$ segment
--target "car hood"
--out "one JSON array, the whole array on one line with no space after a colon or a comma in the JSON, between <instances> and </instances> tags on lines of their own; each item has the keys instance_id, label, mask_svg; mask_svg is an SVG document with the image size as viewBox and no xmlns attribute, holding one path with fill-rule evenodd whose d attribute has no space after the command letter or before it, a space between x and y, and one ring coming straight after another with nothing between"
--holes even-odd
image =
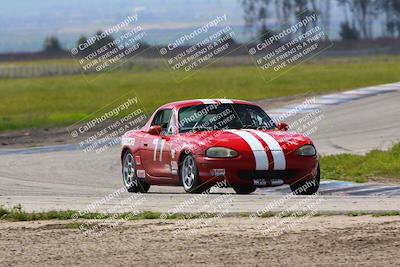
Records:
<instances>
[{"instance_id":1,"label":"car hood","mask_svg":"<svg viewBox=\"0 0 400 267\"><path fill-rule=\"evenodd\" d=\"M184 134L186 142L190 142L192 147L196 145L197 152L204 151L210 147L225 147L233 149L237 151L260 150L272 150L270 151L278 150L289 151L297 149L297 148L306 144L313 144L310 138L300 134L275 130L258 130L242 129L240 130L222 130L197 132Z\"/></svg>"}]
</instances>

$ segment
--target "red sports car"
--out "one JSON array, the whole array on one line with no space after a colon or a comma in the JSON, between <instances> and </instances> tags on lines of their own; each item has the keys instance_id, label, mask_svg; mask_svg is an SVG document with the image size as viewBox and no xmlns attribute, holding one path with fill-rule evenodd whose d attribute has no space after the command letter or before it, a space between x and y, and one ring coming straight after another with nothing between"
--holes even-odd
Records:
<instances>
[{"instance_id":1,"label":"red sports car","mask_svg":"<svg viewBox=\"0 0 400 267\"><path fill-rule=\"evenodd\" d=\"M288 132L288 126L284 123L276 123L258 106L248 101L220 99L202 99L176 102L164 105L155 112L145 126L138 130L126 132L122 138L122 150L121 157L123 181L124 185L129 192L147 192L151 185L183 186L186 192L197 193L203 192L212 186L223 182L231 187L239 194L248 194L253 192L259 187L277 186L288 183L295 194L314 194L319 189L320 173L317 152L310 138L299 134Z\"/></svg>"}]
</instances>

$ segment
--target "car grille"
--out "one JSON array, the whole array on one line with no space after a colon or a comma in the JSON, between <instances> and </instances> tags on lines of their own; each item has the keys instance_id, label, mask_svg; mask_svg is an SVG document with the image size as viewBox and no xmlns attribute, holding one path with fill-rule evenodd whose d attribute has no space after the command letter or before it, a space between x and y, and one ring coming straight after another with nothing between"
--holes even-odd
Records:
<instances>
[{"instance_id":1,"label":"car grille","mask_svg":"<svg viewBox=\"0 0 400 267\"><path fill-rule=\"evenodd\" d=\"M254 171L239 171L237 176L241 179L247 180L258 179L280 179L284 180L293 178L294 174L293 172L284 170L267 171L261 170L258 170Z\"/></svg>"}]
</instances>

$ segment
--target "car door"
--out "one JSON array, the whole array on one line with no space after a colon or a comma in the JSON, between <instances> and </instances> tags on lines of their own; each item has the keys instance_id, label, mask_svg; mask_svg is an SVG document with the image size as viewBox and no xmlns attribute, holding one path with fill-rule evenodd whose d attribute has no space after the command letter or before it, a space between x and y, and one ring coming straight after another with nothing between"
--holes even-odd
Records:
<instances>
[{"instance_id":1,"label":"car door","mask_svg":"<svg viewBox=\"0 0 400 267\"><path fill-rule=\"evenodd\" d=\"M178 148L176 146L177 126L176 121L177 114L173 111L172 115L170 118L167 129L165 133L162 138L164 140L162 153L160 150L160 157L161 155L160 161L163 167L161 170L163 176L173 178L178 176L178 166L176 156L176 152Z\"/></svg>"},{"instance_id":2,"label":"car door","mask_svg":"<svg viewBox=\"0 0 400 267\"><path fill-rule=\"evenodd\" d=\"M162 130L162 135L153 135L147 134L143 139L142 156L143 160L143 164L145 168L147 173L151 176L156 177L166 177L170 176L171 172L170 163L171 155L171 151L170 147L168 143L169 138L167 133L168 131L173 112L172 109L164 109L158 111L154 117L151 126L157 125L161 126Z\"/></svg>"}]
</instances>

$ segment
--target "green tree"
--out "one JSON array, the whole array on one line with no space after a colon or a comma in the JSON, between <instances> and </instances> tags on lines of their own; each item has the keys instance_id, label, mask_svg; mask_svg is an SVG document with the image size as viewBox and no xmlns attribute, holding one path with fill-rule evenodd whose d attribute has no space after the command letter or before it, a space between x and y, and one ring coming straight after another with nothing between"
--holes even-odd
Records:
<instances>
[{"instance_id":1,"label":"green tree","mask_svg":"<svg viewBox=\"0 0 400 267\"><path fill-rule=\"evenodd\" d=\"M78 47L81 45L85 44L87 41L87 37L86 36L82 36L78 39L77 44Z\"/></svg>"},{"instance_id":2,"label":"green tree","mask_svg":"<svg viewBox=\"0 0 400 267\"><path fill-rule=\"evenodd\" d=\"M397 31L397 36L399 36L400 38L400 0L387 0L383 1L378 1L378 3L380 10L384 13L386 22L385 21L387 35L392 36L390 37L395 37Z\"/></svg>"},{"instance_id":3,"label":"green tree","mask_svg":"<svg viewBox=\"0 0 400 267\"><path fill-rule=\"evenodd\" d=\"M340 35L343 40L355 40L359 39L359 33L357 29L353 27L350 26L348 22L342 22L340 26Z\"/></svg>"},{"instance_id":4,"label":"green tree","mask_svg":"<svg viewBox=\"0 0 400 267\"><path fill-rule=\"evenodd\" d=\"M114 42L114 38L110 35L105 34L102 30L98 30L96 34L98 38L97 39L91 46L91 50L94 51L95 51L101 48L106 45L110 44Z\"/></svg>"},{"instance_id":5,"label":"green tree","mask_svg":"<svg viewBox=\"0 0 400 267\"><path fill-rule=\"evenodd\" d=\"M47 52L52 52L52 53L56 52L60 52L64 51L61 46L60 42L57 37L53 36L52 36L45 38L44 43L44 51Z\"/></svg>"},{"instance_id":6,"label":"green tree","mask_svg":"<svg viewBox=\"0 0 400 267\"><path fill-rule=\"evenodd\" d=\"M261 34L261 39L266 38L262 36L269 32L269 28L267 24L267 20L269 15L269 6L272 0L241 0L241 4L244 11L244 17L245 23L247 28L251 30L255 29L256 34Z\"/></svg>"},{"instance_id":7,"label":"green tree","mask_svg":"<svg viewBox=\"0 0 400 267\"><path fill-rule=\"evenodd\" d=\"M378 14L379 3L385 1L373 0L338 0L338 3L346 8L348 7L352 15L353 20L356 24L362 38L372 38L372 31L374 20Z\"/></svg>"}]
</instances>

